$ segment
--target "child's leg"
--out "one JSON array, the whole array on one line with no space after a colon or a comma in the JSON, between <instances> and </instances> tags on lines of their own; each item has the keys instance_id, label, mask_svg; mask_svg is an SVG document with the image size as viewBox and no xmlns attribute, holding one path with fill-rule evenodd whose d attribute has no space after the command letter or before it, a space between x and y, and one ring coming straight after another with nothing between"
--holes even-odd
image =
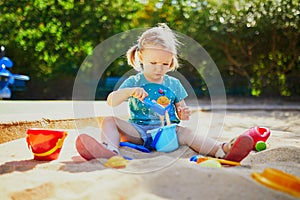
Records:
<instances>
[{"instance_id":1,"label":"child's leg","mask_svg":"<svg viewBox=\"0 0 300 200\"><path fill-rule=\"evenodd\" d=\"M95 138L87 134L81 134L77 137L76 142L76 148L78 152L81 156L87 160L89 160L97 158L109 158L118 154L118 152L116 151L107 149L106 145L103 144L98 142Z\"/></svg>"},{"instance_id":2,"label":"child's leg","mask_svg":"<svg viewBox=\"0 0 300 200\"><path fill-rule=\"evenodd\" d=\"M197 134L189 128L183 127L178 126L177 131L180 144L184 144L190 147L201 154L206 155L212 156L225 159L239 162L243 159L249 154L253 147L253 139L249 136L243 134L231 141L227 143L221 143L211 138L201 136L201 135Z\"/></svg>"},{"instance_id":3,"label":"child's leg","mask_svg":"<svg viewBox=\"0 0 300 200\"><path fill-rule=\"evenodd\" d=\"M180 146L181 145L187 145L195 151L199 153L200 154L212 156L215 156L216 152L217 152L219 147L220 147L221 143L211 138L202 136L196 133L192 130L186 127L177 126L177 133Z\"/></svg>"},{"instance_id":4,"label":"child's leg","mask_svg":"<svg viewBox=\"0 0 300 200\"><path fill-rule=\"evenodd\" d=\"M136 129L128 122L124 120L120 119L116 117L105 117L102 123L102 129L101 140L105 143L114 147L118 148L119 146L120 141L126 141L131 142L137 144L143 144L143 140L141 139L140 135Z\"/></svg>"},{"instance_id":5,"label":"child's leg","mask_svg":"<svg viewBox=\"0 0 300 200\"><path fill-rule=\"evenodd\" d=\"M83 134L79 135L76 141L76 148L78 152L81 156L87 160L98 158L109 158L115 155L119 154L119 147L120 137L124 141L128 141L133 142L137 144L142 144L143 140L141 139L139 134L135 128L129 123L125 121L115 117L105 117L102 123L101 141L100 143L95 139L87 134Z\"/></svg>"}]
</instances>

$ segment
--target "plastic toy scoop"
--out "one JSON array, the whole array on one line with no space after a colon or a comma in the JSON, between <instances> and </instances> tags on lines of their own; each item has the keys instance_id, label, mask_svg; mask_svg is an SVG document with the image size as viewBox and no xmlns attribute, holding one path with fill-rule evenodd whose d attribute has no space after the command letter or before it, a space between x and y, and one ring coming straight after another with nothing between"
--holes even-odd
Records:
<instances>
[{"instance_id":1,"label":"plastic toy scoop","mask_svg":"<svg viewBox=\"0 0 300 200\"><path fill-rule=\"evenodd\" d=\"M149 98L145 98L143 101L143 103L150 107L150 108L152 111L157 113L161 115L165 115L166 111L168 111L170 109L171 105L170 103L168 106L164 107L155 102L151 101Z\"/></svg>"},{"instance_id":2,"label":"plastic toy scoop","mask_svg":"<svg viewBox=\"0 0 300 200\"><path fill-rule=\"evenodd\" d=\"M300 178L295 176L276 169L271 168L267 168L261 173L253 172L252 174L252 178L264 185L277 190L288 193L296 197L300 197Z\"/></svg>"},{"instance_id":3,"label":"plastic toy scoop","mask_svg":"<svg viewBox=\"0 0 300 200\"><path fill-rule=\"evenodd\" d=\"M141 145L137 145L133 143L127 142L120 142L120 145L121 147L124 146L132 148L146 153L150 153L151 151L147 148Z\"/></svg>"},{"instance_id":4,"label":"plastic toy scoop","mask_svg":"<svg viewBox=\"0 0 300 200\"><path fill-rule=\"evenodd\" d=\"M227 160L215 158L205 157L201 157L203 158L198 158L197 163L200 163L207 160L212 160L217 161L222 164L226 165L239 166L240 164L240 162L238 162Z\"/></svg>"},{"instance_id":5,"label":"plastic toy scoop","mask_svg":"<svg viewBox=\"0 0 300 200\"><path fill-rule=\"evenodd\" d=\"M201 157L197 155L192 157L191 156L190 161L198 163L201 163L208 160L212 160L217 161L221 164L235 166L240 166L240 162L238 162L222 159L215 158L209 157Z\"/></svg>"}]
</instances>

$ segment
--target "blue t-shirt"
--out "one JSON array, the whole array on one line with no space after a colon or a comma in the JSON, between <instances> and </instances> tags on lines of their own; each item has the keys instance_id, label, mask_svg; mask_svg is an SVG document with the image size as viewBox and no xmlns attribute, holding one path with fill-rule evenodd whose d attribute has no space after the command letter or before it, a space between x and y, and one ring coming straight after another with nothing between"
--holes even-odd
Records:
<instances>
[{"instance_id":1,"label":"blue t-shirt","mask_svg":"<svg viewBox=\"0 0 300 200\"><path fill-rule=\"evenodd\" d=\"M179 123L180 121L176 113L175 103L179 102L188 96L186 91L178 79L165 74L163 83L161 84L152 83L146 80L143 73L138 73L138 74L131 76L124 81L121 85L119 89L137 87L143 87L148 93L148 99L157 101L158 97L167 97L170 102L171 106L170 110L168 112L170 119L171 123ZM130 96L129 101L130 116L129 121L137 124L146 125L157 125L161 124L160 118L158 114L149 109L150 107L146 105L140 100Z\"/></svg>"}]
</instances>

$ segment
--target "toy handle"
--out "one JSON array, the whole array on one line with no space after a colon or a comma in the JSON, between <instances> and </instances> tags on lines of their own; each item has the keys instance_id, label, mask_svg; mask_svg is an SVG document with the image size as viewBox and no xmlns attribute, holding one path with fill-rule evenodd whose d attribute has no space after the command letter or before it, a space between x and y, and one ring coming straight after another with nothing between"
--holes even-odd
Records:
<instances>
[{"instance_id":1,"label":"toy handle","mask_svg":"<svg viewBox=\"0 0 300 200\"><path fill-rule=\"evenodd\" d=\"M150 153L151 151L147 148L141 145L137 145L129 142L120 142L120 146L125 146L138 150L146 153Z\"/></svg>"},{"instance_id":2,"label":"toy handle","mask_svg":"<svg viewBox=\"0 0 300 200\"><path fill-rule=\"evenodd\" d=\"M151 145L155 150L156 148L155 147L163 131L162 127L161 129L160 127L156 135L155 136L153 141Z\"/></svg>"},{"instance_id":3,"label":"toy handle","mask_svg":"<svg viewBox=\"0 0 300 200\"><path fill-rule=\"evenodd\" d=\"M13 62L7 57L4 57L0 59L0 68L3 64L6 68L11 68L13 66Z\"/></svg>"}]
</instances>

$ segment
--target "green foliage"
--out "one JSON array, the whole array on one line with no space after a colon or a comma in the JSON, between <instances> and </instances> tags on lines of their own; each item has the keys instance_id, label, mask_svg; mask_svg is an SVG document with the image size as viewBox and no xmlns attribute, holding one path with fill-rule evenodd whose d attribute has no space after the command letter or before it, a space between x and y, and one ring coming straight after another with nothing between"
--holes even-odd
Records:
<instances>
[{"instance_id":1,"label":"green foliage","mask_svg":"<svg viewBox=\"0 0 300 200\"><path fill-rule=\"evenodd\" d=\"M251 83L252 95L259 96L268 96L272 95L279 96L291 96L292 92L288 87L288 83L287 76L293 72L299 74L300 71L295 69L300 65L300 49L299 44L300 26L300 19L299 2L294 0L285 0L277 1L269 0L265 1L257 0L251 1L229 1L217 4L213 2L206 4L204 8L204 13L210 13L208 20L204 23L205 31L210 34L209 41L214 42L212 55L216 61L222 54L217 53L221 51L226 60L222 60L221 63L217 61L218 65L223 73L224 77L237 74L245 78Z\"/></svg>"},{"instance_id":2,"label":"green foliage","mask_svg":"<svg viewBox=\"0 0 300 200\"><path fill-rule=\"evenodd\" d=\"M7 47L7 54L15 63L14 73L21 73L30 75L31 79L28 90L29 94L33 98L70 98L73 82L80 65L87 56L92 54L94 48L104 40L118 33L135 28L151 27L160 22L167 22L172 29L187 35L199 42L208 52L216 63L225 81L225 85L229 91L241 87L240 83L243 82L243 87L251 90L251 94L255 96L288 96L299 95L300 53L299 29L300 21L299 0L241 0L235 1L199 0L169 0L165 1L159 0L148 1L144 0L137 1L133 0L124 1L120 0L92 0L88 1L60 0L32 0L8 1L0 0L1 25L0 34L0 43ZM106 72L104 76L120 76L129 69L124 58L120 58L114 62ZM199 74L195 73L192 67L184 67L180 70L184 75L188 74L192 80L199 79ZM194 86L205 88L205 84L201 81ZM68 86L66 90L56 90L64 84ZM236 77L240 77L243 81L239 81Z\"/></svg>"},{"instance_id":3,"label":"green foliage","mask_svg":"<svg viewBox=\"0 0 300 200\"><path fill-rule=\"evenodd\" d=\"M13 60L16 67L14 67L15 72L30 74L32 84L36 86L45 83L49 83L43 85L42 89L31 95L38 99L40 95L45 96L51 91L55 91L55 85L51 84L62 77L72 77L70 81L75 78L79 66L87 55L91 55L94 47L102 41L117 33L132 28L131 22L132 14L139 8L139 4L134 1L109 1L111 0L97 1L51 0L47 1L37 0L21 1L1 1L0 5L1 19L0 17L1 31L1 43L7 47L7 53Z\"/></svg>"}]
</instances>

